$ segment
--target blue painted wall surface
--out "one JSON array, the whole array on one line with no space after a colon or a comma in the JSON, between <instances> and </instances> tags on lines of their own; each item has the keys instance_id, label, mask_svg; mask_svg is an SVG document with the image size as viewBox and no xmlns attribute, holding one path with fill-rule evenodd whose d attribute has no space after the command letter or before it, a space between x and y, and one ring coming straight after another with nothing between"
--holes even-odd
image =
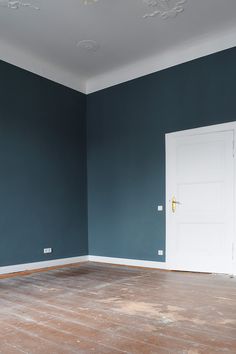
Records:
<instances>
[{"instance_id":1,"label":"blue painted wall surface","mask_svg":"<svg viewBox=\"0 0 236 354\"><path fill-rule=\"evenodd\" d=\"M86 144L86 99L84 95L0 61L0 266L14 264L75 256L88 254L87 223ZM47 256L43 255L43 247L53 247L53 253Z\"/></svg>"},{"instance_id":2,"label":"blue painted wall surface","mask_svg":"<svg viewBox=\"0 0 236 354\"><path fill-rule=\"evenodd\" d=\"M165 213L156 213L156 206L165 202L165 133L174 131L236 120L236 49L231 49L107 89L87 96L79 93L0 61L0 259L0 266L88 254L105 256L164 261L165 257L157 256L156 249L165 249ZM42 252L44 247L51 247L55 250L52 255L44 256ZM87 232L87 186L88 195L89 239ZM86 162L86 116L87 118L87 158Z\"/></svg>"},{"instance_id":3,"label":"blue painted wall surface","mask_svg":"<svg viewBox=\"0 0 236 354\"><path fill-rule=\"evenodd\" d=\"M236 120L236 48L196 60L89 95L87 109L88 131L88 204L89 232L89 253L94 255L162 261L166 258L157 256L157 249L165 249L165 213L156 213L156 204L164 204L165 196L165 133L186 129Z\"/></svg>"}]
</instances>

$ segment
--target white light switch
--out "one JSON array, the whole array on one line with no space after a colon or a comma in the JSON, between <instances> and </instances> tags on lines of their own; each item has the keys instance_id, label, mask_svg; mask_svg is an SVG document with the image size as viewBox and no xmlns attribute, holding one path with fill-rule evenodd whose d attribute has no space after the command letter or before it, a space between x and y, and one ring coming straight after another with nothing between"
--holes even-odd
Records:
<instances>
[{"instance_id":1,"label":"white light switch","mask_svg":"<svg viewBox=\"0 0 236 354\"><path fill-rule=\"evenodd\" d=\"M163 211L163 206L162 205L158 205L157 211L158 210L159 211Z\"/></svg>"},{"instance_id":2,"label":"white light switch","mask_svg":"<svg viewBox=\"0 0 236 354\"><path fill-rule=\"evenodd\" d=\"M163 256L164 252L163 254L163 250L158 250L158 254L159 256Z\"/></svg>"}]
</instances>

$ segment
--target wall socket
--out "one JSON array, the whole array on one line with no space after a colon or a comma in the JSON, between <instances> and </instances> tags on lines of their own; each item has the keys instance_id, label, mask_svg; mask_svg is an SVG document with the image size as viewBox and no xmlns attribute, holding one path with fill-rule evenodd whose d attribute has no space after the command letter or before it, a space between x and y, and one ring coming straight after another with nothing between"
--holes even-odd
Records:
<instances>
[{"instance_id":1,"label":"wall socket","mask_svg":"<svg viewBox=\"0 0 236 354\"><path fill-rule=\"evenodd\" d=\"M163 250L159 250L157 251L158 255L159 256L163 256L164 253Z\"/></svg>"},{"instance_id":2,"label":"wall socket","mask_svg":"<svg viewBox=\"0 0 236 354\"><path fill-rule=\"evenodd\" d=\"M48 254L52 253L52 248L44 248L43 252L44 250L44 254Z\"/></svg>"}]
</instances>

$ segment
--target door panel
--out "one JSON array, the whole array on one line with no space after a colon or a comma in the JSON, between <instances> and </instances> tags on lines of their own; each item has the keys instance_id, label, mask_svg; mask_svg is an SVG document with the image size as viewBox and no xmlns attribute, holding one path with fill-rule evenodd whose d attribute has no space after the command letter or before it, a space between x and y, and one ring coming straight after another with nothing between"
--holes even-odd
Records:
<instances>
[{"instance_id":1,"label":"door panel","mask_svg":"<svg viewBox=\"0 0 236 354\"><path fill-rule=\"evenodd\" d=\"M167 260L173 269L208 272L230 273L232 269L232 260L234 197L234 164L233 149L234 133L230 131L195 134L169 134L167 141L167 233ZM176 211L172 213L172 196L180 203L176 205Z\"/></svg>"}]
</instances>

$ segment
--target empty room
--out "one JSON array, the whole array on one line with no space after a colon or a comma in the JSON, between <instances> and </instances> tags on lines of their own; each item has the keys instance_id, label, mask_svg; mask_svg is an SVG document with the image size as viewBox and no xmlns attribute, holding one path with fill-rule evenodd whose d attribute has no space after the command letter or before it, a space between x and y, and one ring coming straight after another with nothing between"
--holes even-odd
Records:
<instances>
[{"instance_id":1,"label":"empty room","mask_svg":"<svg viewBox=\"0 0 236 354\"><path fill-rule=\"evenodd\" d=\"M236 35L236 0L0 0L0 354L209 354L236 354Z\"/></svg>"}]
</instances>

